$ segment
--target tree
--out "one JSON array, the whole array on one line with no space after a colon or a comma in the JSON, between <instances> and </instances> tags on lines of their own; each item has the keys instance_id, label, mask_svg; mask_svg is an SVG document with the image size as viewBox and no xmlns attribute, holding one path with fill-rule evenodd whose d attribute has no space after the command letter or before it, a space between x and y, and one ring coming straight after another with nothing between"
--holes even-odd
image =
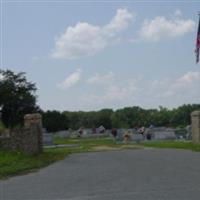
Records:
<instances>
[{"instance_id":1,"label":"tree","mask_svg":"<svg viewBox=\"0 0 200 200\"><path fill-rule=\"evenodd\" d=\"M53 111L48 111L44 113L43 114L43 124L46 129L50 132L56 132L54 131L64 130L68 129L68 124L69 124L67 116L66 117L64 113L60 113L60 112L55 110Z\"/></svg>"},{"instance_id":2,"label":"tree","mask_svg":"<svg viewBox=\"0 0 200 200\"><path fill-rule=\"evenodd\" d=\"M35 112L39 110L38 106L36 104L36 97L35 93L36 91L36 87L34 83L30 82L28 82L25 76L25 72L15 73L9 70L4 71L0 69L0 105L3 123L8 127L13 127L15 126L23 123L23 118L25 114Z\"/></svg>"},{"instance_id":3,"label":"tree","mask_svg":"<svg viewBox=\"0 0 200 200\"><path fill-rule=\"evenodd\" d=\"M191 123L191 113L196 110L199 110L200 109L200 105L198 104L191 104L193 105L188 104L188 105L185 104L175 109L173 109L172 114L172 118L171 116L170 122L172 126L178 126L183 127Z\"/></svg>"}]
</instances>

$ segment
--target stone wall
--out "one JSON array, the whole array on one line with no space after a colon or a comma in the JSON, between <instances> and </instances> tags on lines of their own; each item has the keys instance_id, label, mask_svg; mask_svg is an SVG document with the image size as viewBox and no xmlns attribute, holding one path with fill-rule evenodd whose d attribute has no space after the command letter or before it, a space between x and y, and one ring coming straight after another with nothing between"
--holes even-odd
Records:
<instances>
[{"instance_id":1,"label":"stone wall","mask_svg":"<svg viewBox=\"0 0 200 200\"><path fill-rule=\"evenodd\" d=\"M42 150L43 145L42 142L42 127L41 116L38 114L34 114L32 115L28 115L28 119L26 114L25 119L25 126L22 128L18 128L11 130L9 136L4 137L0 138L0 147L11 150L19 150L25 152L29 154L38 154L43 151ZM37 120L34 120L35 116Z\"/></svg>"},{"instance_id":2,"label":"stone wall","mask_svg":"<svg viewBox=\"0 0 200 200\"><path fill-rule=\"evenodd\" d=\"M11 148L10 147L11 142L10 137L5 137L1 136L0 139L0 148L7 149Z\"/></svg>"}]
</instances>

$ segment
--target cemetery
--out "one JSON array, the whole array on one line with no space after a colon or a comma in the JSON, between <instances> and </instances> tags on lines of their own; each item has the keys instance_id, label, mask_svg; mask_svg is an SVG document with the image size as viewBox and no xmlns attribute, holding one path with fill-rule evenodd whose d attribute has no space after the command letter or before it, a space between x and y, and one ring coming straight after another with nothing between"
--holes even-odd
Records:
<instances>
[{"instance_id":1,"label":"cemetery","mask_svg":"<svg viewBox=\"0 0 200 200\"><path fill-rule=\"evenodd\" d=\"M129 149L139 149L147 147L170 148L190 149L194 151L200 151L200 132L199 128L200 120L200 112L195 111L191 115L191 119L192 125L181 129L168 128L162 127L153 127L145 128L143 133L138 129L115 129L115 133L113 136L113 130L100 127L101 131L92 129L88 129L81 128L81 135L80 133L80 129L74 130L65 130L52 133L48 133L42 125L42 116L39 114L28 114L24 116L24 127L15 129L9 132L1 133L0 140L0 155L9 155L12 160L8 160L5 162L2 156L0 158L0 178L4 178L13 174L24 173L30 170L40 168L58 160L63 159L68 155L72 153L90 152L97 151L120 150L128 148ZM9 169L6 167L8 163L12 165L12 162L18 163L17 158L19 157L20 162L24 160L24 164L22 167L21 163L19 168L15 165ZM31 160L28 163L27 167L27 160Z\"/></svg>"},{"instance_id":2,"label":"cemetery","mask_svg":"<svg viewBox=\"0 0 200 200\"><path fill-rule=\"evenodd\" d=\"M179 109L166 112L173 118L162 120L157 119L158 114L166 115L163 110L155 111L147 110L136 107L125 108L118 111L106 110L94 112L66 112L50 111L44 112L34 107L31 113L26 112L27 106L24 107L24 112L17 114L19 107L15 111L11 97L11 104L7 104L8 99L5 99L5 109L2 109L2 114L0 120L0 187L4 187L4 183L9 184L3 191L3 195L6 195L8 199L14 199L17 195L17 200L26 199L34 199L37 192L41 199L48 199L49 195L55 197L63 198L63 194L68 197L70 191L72 196L76 195L80 192L80 199L82 199L82 189L86 188L86 193L90 192L83 184L82 180L98 191L100 186L104 192L105 184L105 180L110 184L114 182L118 185L118 180L124 183L128 189L131 184L138 184L142 176L145 179L150 175L154 169L148 166L152 161L156 162L154 176L161 175L165 169L166 179L172 175L167 166L168 158L174 157L174 161L179 160L180 163L173 162L175 166L185 165L185 154L189 154L193 151L200 152L200 116L199 105L189 105L181 107L181 109L189 108L187 112L183 114L178 112ZM184 119L179 121L172 117L178 114ZM155 119L145 118L144 113L148 116L154 115ZM172 149L186 149L189 151L177 151ZM192 154L195 163L197 161L196 154ZM132 116L126 115L127 108L130 112ZM41 191L41 188L46 188L46 192ZM78 184L79 189L73 192ZM19 111L23 110L23 102ZM45 184L41 187L40 180ZM58 187L55 191L51 187ZM33 103L36 98L32 96ZM198 174L193 177L198 179ZM13 106L13 110L7 109ZM197 170L195 165L193 170ZM161 170L162 164L165 164ZM117 174L115 172L117 165ZM113 176L110 180L109 176ZM96 182L99 182L97 187ZM142 182L142 187L145 186Z\"/></svg>"},{"instance_id":3,"label":"cemetery","mask_svg":"<svg viewBox=\"0 0 200 200\"><path fill-rule=\"evenodd\" d=\"M177 129L161 127L146 128L143 134L139 133L139 131L135 129L116 129L117 133L116 138L112 134L112 130L108 129L104 129L101 132L97 130L94 134L93 129L86 129L82 128L82 133L80 134L80 130L65 130L52 133L47 132L45 128L42 127L41 117L38 113L33 115L26 115L25 118L24 127L20 129L15 129L9 132L8 131L0 135L0 144L2 148L13 150L21 150L27 153L36 154L42 152L42 146L55 146L54 141L59 138L61 142L63 138L64 139L98 139L102 138L113 139L119 144L128 143L151 142L158 141L184 141L190 141L191 135L191 127L189 126L181 129ZM36 141L40 138L38 142Z\"/></svg>"},{"instance_id":4,"label":"cemetery","mask_svg":"<svg viewBox=\"0 0 200 200\"><path fill-rule=\"evenodd\" d=\"M152 128L146 128L144 132L144 134L140 134L136 129L117 129L117 134L116 138L115 138L117 142L121 142L121 143L125 142L125 138L127 135L129 139L126 139L127 142L132 142L147 141L145 142L164 140L186 140L184 141L190 140L191 134L191 128L186 127L181 129L179 128L175 129L171 128L159 127L156 127ZM79 130L70 131L66 130L60 131L53 133L47 133L45 134L55 138L61 138L65 139L76 138L114 138L112 134L112 130L108 129L101 133L94 133L93 134L92 129L83 129L83 132L81 136L78 134Z\"/></svg>"},{"instance_id":5,"label":"cemetery","mask_svg":"<svg viewBox=\"0 0 200 200\"><path fill-rule=\"evenodd\" d=\"M98 139L102 138L113 139L118 143L135 143L142 142L169 141L190 141L191 139L195 142L199 141L198 130L199 118L199 112L196 111L192 113L192 119L193 125L189 125L184 128L179 128L159 127L151 126L148 128L143 127L143 132L141 133L140 128L136 129L135 128L131 129L115 129L117 135L113 135L112 129L105 129L102 125L98 128L90 128L92 129L82 127L77 130L71 130L73 129L66 130L50 133L43 127L42 122L42 116L39 114L28 114L24 116L24 127L20 128L12 129L11 131L5 130L7 131L1 133L0 137L0 141L1 147L6 148L12 150L21 150L27 153L31 153L36 154L42 152L42 146L49 146L54 145L54 141L56 138L61 140L64 139ZM29 146L32 150L27 149ZM193 131L193 137L192 134L192 129ZM33 145L33 147L30 146Z\"/></svg>"},{"instance_id":6,"label":"cemetery","mask_svg":"<svg viewBox=\"0 0 200 200\"><path fill-rule=\"evenodd\" d=\"M0 41L0 200L163 200L200 200L200 72L199 68L200 52L200 1L196 0L191 1L187 0L167 1L160 0L152 1L140 0L124 1L112 0L108 1L96 0L41 0L0 0Z\"/></svg>"},{"instance_id":7,"label":"cemetery","mask_svg":"<svg viewBox=\"0 0 200 200\"><path fill-rule=\"evenodd\" d=\"M47 164L63 158L67 155L73 153L104 150L121 149L130 148L135 149L147 147L176 148L183 148L200 151L200 138L199 134L200 112L195 111L191 114L192 120L192 125L181 129L177 129L161 127L153 127L145 128L143 133L141 134L139 130L133 129L116 129L117 134L113 136L113 130L108 130L101 127L101 131L93 131L93 129L87 129L81 128L81 135L80 133L80 129L76 130L65 130L52 133L48 133L45 128L42 127L42 118L40 114L27 114L24 118L24 128L13 129L13 130L0 135L0 143L2 151L1 153L5 152L6 149L10 155L13 150L13 155L17 156L15 152L21 152L26 154L26 157L30 159L32 155L37 155L42 157L44 162L39 167L45 166ZM9 174L23 172L23 168L13 172L11 171L6 172ZM5 171L0 168L0 177L6 176ZM45 163L44 155L48 155L48 158ZM33 164L29 169L35 168ZM192 137L193 144L191 141Z\"/></svg>"}]
</instances>

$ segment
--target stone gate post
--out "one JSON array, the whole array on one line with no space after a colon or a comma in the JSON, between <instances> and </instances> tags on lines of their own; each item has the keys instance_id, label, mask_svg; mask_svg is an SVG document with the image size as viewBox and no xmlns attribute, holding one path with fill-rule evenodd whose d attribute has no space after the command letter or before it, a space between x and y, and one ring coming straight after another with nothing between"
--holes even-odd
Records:
<instances>
[{"instance_id":1,"label":"stone gate post","mask_svg":"<svg viewBox=\"0 0 200 200\"><path fill-rule=\"evenodd\" d=\"M200 111L195 111L191 113L191 117L192 133L192 142L195 143L200 143Z\"/></svg>"},{"instance_id":2,"label":"stone gate post","mask_svg":"<svg viewBox=\"0 0 200 200\"><path fill-rule=\"evenodd\" d=\"M33 113L35 114L26 114L24 117L24 125L25 129L31 130L28 132L30 133L28 137L31 138L32 143L29 143L29 146L32 152L34 153L38 153L42 152L43 148L43 142L42 123L42 118L41 114L37 113Z\"/></svg>"}]
</instances>

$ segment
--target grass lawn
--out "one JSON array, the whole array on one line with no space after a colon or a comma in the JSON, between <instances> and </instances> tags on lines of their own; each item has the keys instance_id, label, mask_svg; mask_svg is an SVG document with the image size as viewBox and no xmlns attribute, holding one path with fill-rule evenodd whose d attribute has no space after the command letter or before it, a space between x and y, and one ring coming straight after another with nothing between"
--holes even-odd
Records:
<instances>
[{"instance_id":1,"label":"grass lawn","mask_svg":"<svg viewBox=\"0 0 200 200\"><path fill-rule=\"evenodd\" d=\"M97 139L67 139L55 138L54 140L55 144L79 144L81 148L89 150L91 150L96 149L93 147L102 146L100 145L105 146L121 148L136 148L134 147L141 148L147 147L162 148L173 148L190 150L195 151L199 151L200 153L200 144L194 144L190 141L153 141L136 143L130 142L132 143L124 144L117 144L116 141L110 138L106 138L102 139L101 138Z\"/></svg>"},{"instance_id":2,"label":"grass lawn","mask_svg":"<svg viewBox=\"0 0 200 200\"><path fill-rule=\"evenodd\" d=\"M1 150L0 151L0 179L6 178L12 175L21 174L29 172L36 169L44 167L56 161L63 159L70 153L68 149L61 149L63 150L55 149L48 149L39 155L35 156L31 156L21 152L12 152Z\"/></svg>"},{"instance_id":3,"label":"grass lawn","mask_svg":"<svg viewBox=\"0 0 200 200\"><path fill-rule=\"evenodd\" d=\"M186 141L159 141L155 142L144 142L140 144L146 147L163 148L169 148L184 149L189 150L196 151L200 152L200 144L193 144L192 142Z\"/></svg>"},{"instance_id":4,"label":"grass lawn","mask_svg":"<svg viewBox=\"0 0 200 200\"><path fill-rule=\"evenodd\" d=\"M79 144L80 146L84 146L88 148L93 146L100 145L109 145L114 146L116 145L116 141L114 139L110 138L77 138L71 139L65 138L67 139L56 137L54 139L54 143L57 144Z\"/></svg>"},{"instance_id":5,"label":"grass lawn","mask_svg":"<svg viewBox=\"0 0 200 200\"><path fill-rule=\"evenodd\" d=\"M0 133L4 131L5 130L5 126L3 124L1 120L0 121Z\"/></svg>"},{"instance_id":6,"label":"grass lawn","mask_svg":"<svg viewBox=\"0 0 200 200\"><path fill-rule=\"evenodd\" d=\"M52 163L63 159L67 156L72 153L88 152L95 151L100 151L122 149L126 149L128 148L135 149L147 147L164 148L173 148L186 149L196 151L200 151L200 144L193 144L190 142L179 141L151 142L143 142L138 144L134 143L122 144L117 144L116 141L110 138L84 139L83 138L77 139L65 139L55 138L54 140L55 144L78 144L78 146L60 148L44 149L44 152L39 155L35 156L31 156L20 152L12 152L0 150L0 179L6 178L13 175L22 174L47 166Z\"/></svg>"}]
</instances>

